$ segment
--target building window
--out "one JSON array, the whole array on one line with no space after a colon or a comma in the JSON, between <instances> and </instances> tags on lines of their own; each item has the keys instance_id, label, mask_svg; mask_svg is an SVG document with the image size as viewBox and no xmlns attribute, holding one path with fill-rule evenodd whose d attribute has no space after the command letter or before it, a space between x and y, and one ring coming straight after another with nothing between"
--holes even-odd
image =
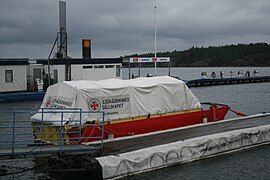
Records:
<instances>
[{"instance_id":1,"label":"building window","mask_svg":"<svg viewBox=\"0 0 270 180\"><path fill-rule=\"evenodd\" d=\"M120 65L116 65L116 77L120 77L121 73L121 66Z\"/></svg>"},{"instance_id":2,"label":"building window","mask_svg":"<svg viewBox=\"0 0 270 180\"><path fill-rule=\"evenodd\" d=\"M100 68L104 68L104 66L102 65L95 65L94 68L96 69Z\"/></svg>"},{"instance_id":3,"label":"building window","mask_svg":"<svg viewBox=\"0 0 270 180\"><path fill-rule=\"evenodd\" d=\"M92 66L83 66L83 69L92 69L94 67Z\"/></svg>"},{"instance_id":4,"label":"building window","mask_svg":"<svg viewBox=\"0 0 270 180\"><path fill-rule=\"evenodd\" d=\"M13 70L5 70L5 82L13 82Z\"/></svg>"},{"instance_id":5,"label":"building window","mask_svg":"<svg viewBox=\"0 0 270 180\"><path fill-rule=\"evenodd\" d=\"M105 65L105 68L114 68L114 65Z\"/></svg>"}]
</instances>

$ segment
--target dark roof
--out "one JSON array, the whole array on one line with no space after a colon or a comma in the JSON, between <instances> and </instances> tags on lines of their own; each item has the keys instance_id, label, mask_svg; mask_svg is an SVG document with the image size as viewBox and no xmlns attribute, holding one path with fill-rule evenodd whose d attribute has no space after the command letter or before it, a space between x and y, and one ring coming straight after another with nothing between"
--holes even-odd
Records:
<instances>
[{"instance_id":1,"label":"dark roof","mask_svg":"<svg viewBox=\"0 0 270 180\"><path fill-rule=\"evenodd\" d=\"M109 64L122 63L122 58L101 58L83 59L76 58L72 59L50 59L50 64L59 65L63 65L67 63L74 64ZM44 64L44 65L48 64L48 59L37 59L19 58L15 58L11 59L0 59L0 65L27 65L31 63L34 64Z\"/></svg>"},{"instance_id":2,"label":"dark roof","mask_svg":"<svg viewBox=\"0 0 270 180\"><path fill-rule=\"evenodd\" d=\"M29 59L27 58L14 58L10 59L12 58L8 58L2 59L0 57L0 65L28 65L29 63Z\"/></svg>"},{"instance_id":3,"label":"dark roof","mask_svg":"<svg viewBox=\"0 0 270 180\"><path fill-rule=\"evenodd\" d=\"M59 65L68 63L73 64L107 64L122 63L122 58L101 58L83 59L77 59L73 58L75 59L50 59L50 63L55 65ZM48 60L46 59L37 59L37 63L40 64L47 64L48 62Z\"/></svg>"}]
</instances>

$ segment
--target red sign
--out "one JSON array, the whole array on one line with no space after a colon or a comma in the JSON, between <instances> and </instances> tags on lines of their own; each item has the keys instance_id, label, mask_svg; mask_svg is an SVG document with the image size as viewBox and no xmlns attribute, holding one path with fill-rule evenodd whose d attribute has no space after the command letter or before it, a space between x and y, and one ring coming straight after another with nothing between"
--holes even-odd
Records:
<instances>
[{"instance_id":1,"label":"red sign","mask_svg":"<svg viewBox=\"0 0 270 180\"><path fill-rule=\"evenodd\" d=\"M89 109L92 111L99 111L101 107L101 105L99 101L95 99L91 99L93 100L90 100L89 105Z\"/></svg>"},{"instance_id":2,"label":"red sign","mask_svg":"<svg viewBox=\"0 0 270 180\"><path fill-rule=\"evenodd\" d=\"M45 108L47 108L51 107L52 102L52 98L50 97L49 96L44 105Z\"/></svg>"},{"instance_id":3,"label":"red sign","mask_svg":"<svg viewBox=\"0 0 270 180\"><path fill-rule=\"evenodd\" d=\"M129 61L131 63L144 63L159 62L170 62L170 57L132 57L134 58L130 58Z\"/></svg>"},{"instance_id":4,"label":"red sign","mask_svg":"<svg viewBox=\"0 0 270 180\"><path fill-rule=\"evenodd\" d=\"M138 62L139 58L135 57L137 58L133 58L133 62Z\"/></svg>"},{"instance_id":5,"label":"red sign","mask_svg":"<svg viewBox=\"0 0 270 180\"><path fill-rule=\"evenodd\" d=\"M157 62L157 58L153 57L152 60L152 62Z\"/></svg>"}]
</instances>

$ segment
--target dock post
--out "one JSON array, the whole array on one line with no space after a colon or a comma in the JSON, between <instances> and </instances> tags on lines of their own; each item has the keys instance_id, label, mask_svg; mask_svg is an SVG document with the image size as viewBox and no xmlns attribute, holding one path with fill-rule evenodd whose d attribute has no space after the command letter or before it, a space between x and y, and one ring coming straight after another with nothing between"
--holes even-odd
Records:
<instances>
[{"instance_id":1,"label":"dock post","mask_svg":"<svg viewBox=\"0 0 270 180\"><path fill-rule=\"evenodd\" d=\"M41 120L41 144L45 143L43 144L45 144L46 140L44 137L44 122L43 124L44 120L44 108L42 108L42 115L40 116L42 116ZM43 141L44 139L44 142L42 142Z\"/></svg>"},{"instance_id":2,"label":"dock post","mask_svg":"<svg viewBox=\"0 0 270 180\"><path fill-rule=\"evenodd\" d=\"M61 112L61 119L60 132L60 141L59 145L60 151L60 156L62 154L62 150L63 140L63 112Z\"/></svg>"},{"instance_id":3,"label":"dock post","mask_svg":"<svg viewBox=\"0 0 270 180\"><path fill-rule=\"evenodd\" d=\"M138 76L141 77L141 63L139 63L139 65Z\"/></svg>"},{"instance_id":4,"label":"dock post","mask_svg":"<svg viewBox=\"0 0 270 180\"><path fill-rule=\"evenodd\" d=\"M82 139L82 133L81 135L82 127L82 109L80 109L80 122L79 135L79 143L81 143Z\"/></svg>"},{"instance_id":5,"label":"dock post","mask_svg":"<svg viewBox=\"0 0 270 180\"><path fill-rule=\"evenodd\" d=\"M129 62L129 80L130 78L130 73L131 75L130 68L130 59Z\"/></svg>"},{"instance_id":6,"label":"dock post","mask_svg":"<svg viewBox=\"0 0 270 180\"><path fill-rule=\"evenodd\" d=\"M170 73L171 69L171 67L170 69L171 65L169 60L168 67L168 76L171 76L171 71Z\"/></svg>"},{"instance_id":7,"label":"dock post","mask_svg":"<svg viewBox=\"0 0 270 180\"><path fill-rule=\"evenodd\" d=\"M102 155L103 153L103 149L104 135L104 118L105 114L103 110L102 115L103 115L102 120L102 130L101 141L101 145Z\"/></svg>"},{"instance_id":8,"label":"dock post","mask_svg":"<svg viewBox=\"0 0 270 180\"><path fill-rule=\"evenodd\" d=\"M14 150L15 136L15 124L16 116L16 112L13 112L13 116L12 129L12 158L14 158Z\"/></svg>"}]
</instances>

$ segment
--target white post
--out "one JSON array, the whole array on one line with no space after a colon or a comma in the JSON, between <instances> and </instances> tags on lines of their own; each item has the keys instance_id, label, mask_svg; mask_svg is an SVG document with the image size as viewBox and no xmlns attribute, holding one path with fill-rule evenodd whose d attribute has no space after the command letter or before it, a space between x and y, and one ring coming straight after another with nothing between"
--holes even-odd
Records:
<instances>
[{"instance_id":1,"label":"white post","mask_svg":"<svg viewBox=\"0 0 270 180\"><path fill-rule=\"evenodd\" d=\"M155 17L154 22L155 20L154 24L155 22L154 26L154 30L155 28L154 33L154 49L155 47L154 52L154 56L155 60L154 65L155 65L154 76L156 76L157 70L156 71L157 66L156 57L157 59L156 52L156 35L157 21L156 23L157 19L157 16L156 18L157 14L156 15L157 11L156 13L157 9L157 0L155 0Z\"/></svg>"}]
</instances>

